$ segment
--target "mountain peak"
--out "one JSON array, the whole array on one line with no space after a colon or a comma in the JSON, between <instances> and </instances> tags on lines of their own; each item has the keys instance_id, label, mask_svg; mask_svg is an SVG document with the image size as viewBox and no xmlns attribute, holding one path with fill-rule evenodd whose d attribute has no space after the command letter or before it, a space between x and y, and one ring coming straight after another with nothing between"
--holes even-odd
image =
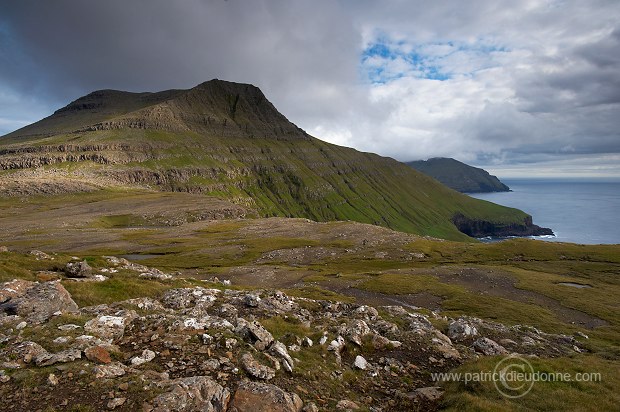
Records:
<instances>
[{"instance_id":1,"label":"mountain peak","mask_svg":"<svg viewBox=\"0 0 620 412\"><path fill-rule=\"evenodd\" d=\"M5 136L17 140L43 137L55 134L68 134L78 132L130 128L176 131L189 131L219 135L223 137L272 138L279 140L298 139L309 139L308 135L287 119L268 100L260 89L254 85L213 79L186 90L168 90L154 93L150 92L138 93L107 89L95 91L77 99L45 119Z\"/></svg>"}]
</instances>

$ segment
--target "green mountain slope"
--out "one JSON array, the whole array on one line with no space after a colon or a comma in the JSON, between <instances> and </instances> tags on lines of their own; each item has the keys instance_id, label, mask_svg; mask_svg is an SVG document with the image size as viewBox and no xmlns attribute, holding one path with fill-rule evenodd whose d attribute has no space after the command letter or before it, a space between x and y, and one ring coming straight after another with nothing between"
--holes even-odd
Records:
<instances>
[{"instance_id":1,"label":"green mountain slope","mask_svg":"<svg viewBox=\"0 0 620 412\"><path fill-rule=\"evenodd\" d=\"M212 80L189 90L176 90L157 93L95 92L77 100L43 120L0 138L0 190L4 195L27 194L52 194L116 188L198 193L221 198L243 206L261 216L284 216L305 217L319 221L350 220L375 224L407 232L453 239L466 239L451 220L458 215L460 220L486 222L499 227L528 226L528 216L523 212L465 196L392 159L327 143L310 136L279 113L258 88L251 85Z\"/></svg>"},{"instance_id":2,"label":"green mountain slope","mask_svg":"<svg viewBox=\"0 0 620 412\"><path fill-rule=\"evenodd\" d=\"M493 192L510 191L509 187L504 184L496 177L491 175L486 171L480 168L476 168L451 158L432 158L425 161L423 160L408 162L406 164L421 172L434 178L449 187L460 192L468 193L485 192Z\"/></svg>"}]
</instances>

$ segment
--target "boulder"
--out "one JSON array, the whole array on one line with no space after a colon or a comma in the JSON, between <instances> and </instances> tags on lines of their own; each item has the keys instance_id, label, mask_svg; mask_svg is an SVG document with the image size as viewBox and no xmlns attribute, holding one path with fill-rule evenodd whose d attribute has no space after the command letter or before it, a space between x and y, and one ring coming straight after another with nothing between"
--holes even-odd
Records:
<instances>
[{"instance_id":1,"label":"boulder","mask_svg":"<svg viewBox=\"0 0 620 412\"><path fill-rule=\"evenodd\" d=\"M365 358L360 355L357 355L354 362L353 366L358 369L362 370L366 370L368 366L368 363Z\"/></svg>"},{"instance_id":2,"label":"boulder","mask_svg":"<svg viewBox=\"0 0 620 412\"><path fill-rule=\"evenodd\" d=\"M156 356L155 352L152 351L148 349L144 349L141 355L133 357L130 361L132 365L137 366L141 365L148 362L152 361Z\"/></svg>"},{"instance_id":3,"label":"boulder","mask_svg":"<svg viewBox=\"0 0 620 412\"><path fill-rule=\"evenodd\" d=\"M259 322L255 321L249 322L244 319L240 318L237 323L236 332L245 339L250 340L253 344L255 348L262 351L265 350L273 343L274 339L271 333L264 328Z\"/></svg>"},{"instance_id":4,"label":"boulder","mask_svg":"<svg viewBox=\"0 0 620 412\"><path fill-rule=\"evenodd\" d=\"M291 372L293 371L294 365L293 359L290 356L285 345L279 341L275 341L269 349L269 352L276 357L280 359L283 367L286 371Z\"/></svg>"},{"instance_id":5,"label":"boulder","mask_svg":"<svg viewBox=\"0 0 620 412\"><path fill-rule=\"evenodd\" d=\"M0 304L0 313L3 312L8 315L17 315L26 319L27 323L38 324L45 322L57 313L74 312L78 310L78 307L67 290L57 281L36 283L24 290L17 296L11 297L5 302ZM20 288L25 288L27 284L20 284Z\"/></svg>"},{"instance_id":6,"label":"boulder","mask_svg":"<svg viewBox=\"0 0 620 412\"><path fill-rule=\"evenodd\" d=\"M103 364L107 364L111 363L111 357L109 352L104 347L99 345L95 345L87 348L84 351L86 358L93 362L95 362Z\"/></svg>"},{"instance_id":7,"label":"boulder","mask_svg":"<svg viewBox=\"0 0 620 412\"><path fill-rule=\"evenodd\" d=\"M126 366L118 362L113 362L106 365L99 365L94 367L93 370L95 377L99 379L104 378L113 378L125 375L126 371Z\"/></svg>"},{"instance_id":8,"label":"boulder","mask_svg":"<svg viewBox=\"0 0 620 412\"><path fill-rule=\"evenodd\" d=\"M353 320L347 324L345 332L345 336L352 342L359 346L362 346L362 338L372 332L366 322L362 320Z\"/></svg>"},{"instance_id":9,"label":"boulder","mask_svg":"<svg viewBox=\"0 0 620 412\"><path fill-rule=\"evenodd\" d=\"M76 349L69 349L56 353L43 353L37 356L35 360L36 365L40 367L53 365L57 363L65 363L73 361L81 358L81 351Z\"/></svg>"},{"instance_id":10,"label":"boulder","mask_svg":"<svg viewBox=\"0 0 620 412\"><path fill-rule=\"evenodd\" d=\"M448 335L450 339L457 340L465 340L474 336L478 335L477 328L473 324L461 318L451 322L448 327Z\"/></svg>"},{"instance_id":11,"label":"boulder","mask_svg":"<svg viewBox=\"0 0 620 412\"><path fill-rule=\"evenodd\" d=\"M216 295L221 292L216 289L208 289L200 287L196 287L194 288L187 288L171 289L165 292L162 301L165 306L174 309L185 309L193 307L198 303L202 303L203 308L212 305L217 300Z\"/></svg>"},{"instance_id":12,"label":"boulder","mask_svg":"<svg viewBox=\"0 0 620 412\"><path fill-rule=\"evenodd\" d=\"M167 385L168 391L156 397L153 401L153 412L188 412L192 411L211 412L223 412L231 409L227 409L230 398L230 393L228 390L206 376L192 376L194 377L181 378L171 381Z\"/></svg>"},{"instance_id":13,"label":"boulder","mask_svg":"<svg viewBox=\"0 0 620 412\"><path fill-rule=\"evenodd\" d=\"M293 393L288 393L275 385L264 383L245 381L241 381L229 406L228 412L245 412L249 411L256 412L300 412L303 406L303 402L297 394Z\"/></svg>"},{"instance_id":14,"label":"boulder","mask_svg":"<svg viewBox=\"0 0 620 412\"><path fill-rule=\"evenodd\" d=\"M267 366L262 365L257 361L254 358L250 353L245 353L241 358L241 365L246 372L251 376L258 379L269 380L275 377L275 370Z\"/></svg>"},{"instance_id":15,"label":"boulder","mask_svg":"<svg viewBox=\"0 0 620 412\"><path fill-rule=\"evenodd\" d=\"M75 262L71 262L67 263L64 269L65 274L69 277L76 277L81 278L86 277L90 277L94 274L92 268L85 260L83 261Z\"/></svg>"},{"instance_id":16,"label":"boulder","mask_svg":"<svg viewBox=\"0 0 620 412\"><path fill-rule=\"evenodd\" d=\"M121 338L123 336L125 328L126 318L121 316L116 316L102 315L87 322L84 326L84 330L102 338L112 340Z\"/></svg>"},{"instance_id":17,"label":"boulder","mask_svg":"<svg viewBox=\"0 0 620 412\"><path fill-rule=\"evenodd\" d=\"M352 401L348 400L342 400L337 403L336 408L337 410L344 411L352 411L360 409L359 405L356 403Z\"/></svg>"},{"instance_id":18,"label":"boulder","mask_svg":"<svg viewBox=\"0 0 620 412\"><path fill-rule=\"evenodd\" d=\"M473 346L476 351L488 356L501 355L509 353L505 348L494 341L486 337L481 337L474 342Z\"/></svg>"}]
</instances>

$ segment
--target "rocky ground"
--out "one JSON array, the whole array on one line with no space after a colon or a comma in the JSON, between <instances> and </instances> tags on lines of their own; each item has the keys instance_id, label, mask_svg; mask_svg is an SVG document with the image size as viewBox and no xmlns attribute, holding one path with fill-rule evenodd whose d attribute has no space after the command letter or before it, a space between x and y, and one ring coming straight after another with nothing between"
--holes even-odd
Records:
<instances>
[{"instance_id":1,"label":"rocky ground","mask_svg":"<svg viewBox=\"0 0 620 412\"><path fill-rule=\"evenodd\" d=\"M370 306L289 296L277 290L262 289L242 290L216 279L203 285L169 289L158 299L147 297L79 308L63 284L70 281L99 282L121 270L154 281L166 281L172 275L110 255L103 267L92 268L89 264L76 258L57 272L39 273L40 282L17 279L0 285L0 394L6 411L97 411L101 410L152 411L281 411L354 410L382 411L431 410L438 408L442 392L430 374L447 371L477 357L517 354L532 357L565 356L586 350L572 335L548 334L527 325L509 326L472 317L449 318L431 311L408 306ZM52 259L44 252L34 252L39 259Z\"/></svg>"}]
</instances>

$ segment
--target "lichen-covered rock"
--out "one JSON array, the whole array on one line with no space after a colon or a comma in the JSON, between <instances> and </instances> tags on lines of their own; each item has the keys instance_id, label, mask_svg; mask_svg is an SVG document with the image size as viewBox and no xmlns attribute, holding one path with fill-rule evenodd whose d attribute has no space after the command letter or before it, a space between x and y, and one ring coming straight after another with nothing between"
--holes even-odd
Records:
<instances>
[{"instance_id":1,"label":"lichen-covered rock","mask_svg":"<svg viewBox=\"0 0 620 412\"><path fill-rule=\"evenodd\" d=\"M126 318L122 316L117 316L101 315L94 319L88 321L84 326L84 330L104 339L114 340L123 336L126 323Z\"/></svg>"},{"instance_id":2,"label":"lichen-covered rock","mask_svg":"<svg viewBox=\"0 0 620 412\"><path fill-rule=\"evenodd\" d=\"M156 357L156 353L148 349L144 349L141 355L133 357L131 360L131 364L135 366L138 366L151 361Z\"/></svg>"},{"instance_id":3,"label":"lichen-covered rock","mask_svg":"<svg viewBox=\"0 0 620 412\"><path fill-rule=\"evenodd\" d=\"M468 339L478 335L478 331L476 327L471 323L464 319L460 318L451 322L448 327L448 335L451 339L459 341Z\"/></svg>"},{"instance_id":4,"label":"lichen-covered rock","mask_svg":"<svg viewBox=\"0 0 620 412\"><path fill-rule=\"evenodd\" d=\"M43 353L37 356L35 360L36 365L40 367L53 365L57 363L65 363L73 361L81 358L81 351L74 349L69 349L56 353Z\"/></svg>"},{"instance_id":5,"label":"lichen-covered rock","mask_svg":"<svg viewBox=\"0 0 620 412\"><path fill-rule=\"evenodd\" d=\"M269 352L276 357L280 359L283 367L287 371L292 373L294 366L293 360L290 356L285 345L279 341L275 341L269 348Z\"/></svg>"},{"instance_id":6,"label":"lichen-covered rock","mask_svg":"<svg viewBox=\"0 0 620 412\"><path fill-rule=\"evenodd\" d=\"M111 357L109 352L104 347L99 345L95 345L87 348L84 351L86 358L93 362L95 362L103 364L107 364L111 363Z\"/></svg>"},{"instance_id":7,"label":"lichen-covered rock","mask_svg":"<svg viewBox=\"0 0 620 412\"><path fill-rule=\"evenodd\" d=\"M268 331L257 321L253 321L249 322L242 318L237 320L237 325L235 332L240 336L252 342L255 348L261 351L266 350L271 345L274 340L272 334Z\"/></svg>"},{"instance_id":8,"label":"lichen-covered rock","mask_svg":"<svg viewBox=\"0 0 620 412\"><path fill-rule=\"evenodd\" d=\"M20 284L25 290L20 290L24 293L9 298L6 302L0 304L0 312L9 315L16 315L25 319L28 323L37 324L45 322L57 313L76 312L78 307L67 290L57 281L51 282L35 283L31 287L25 288L25 284ZM8 290L16 290L9 286Z\"/></svg>"},{"instance_id":9,"label":"lichen-covered rock","mask_svg":"<svg viewBox=\"0 0 620 412\"><path fill-rule=\"evenodd\" d=\"M126 371L126 366L118 362L113 362L106 365L99 365L94 367L93 370L94 376L97 378L113 378L125 375Z\"/></svg>"},{"instance_id":10,"label":"lichen-covered rock","mask_svg":"<svg viewBox=\"0 0 620 412\"><path fill-rule=\"evenodd\" d=\"M205 376L193 376L195 377L182 378L171 381L167 384L168 391L156 397L153 401L153 412L193 412L197 411L206 412L226 412L230 398L230 392L219 384Z\"/></svg>"},{"instance_id":11,"label":"lichen-covered rock","mask_svg":"<svg viewBox=\"0 0 620 412\"><path fill-rule=\"evenodd\" d=\"M206 307L209 303L211 304L217 300L216 295L220 293L220 291L216 289L208 289L200 287L192 288L169 289L163 296L162 301L165 306L175 309L186 309L194 306L198 303L202 303Z\"/></svg>"},{"instance_id":12,"label":"lichen-covered rock","mask_svg":"<svg viewBox=\"0 0 620 412\"><path fill-rule=\"evenodd\" d=\"M345 336L352 342L359 346L362 346L362 340L364 336L368 335L372 332L369 327L365 321L361 320L353 320L347 324L345 332Z\"/></svg>"},{"instance_id":13,"label":"lichen-covered rock","mask_svg":"<svg viewBox=\"0 0 620 412\"><path fill-rule=\"evenodd\" d=\"M494 341L486 337L483 337L476 340L473 345L476 351L488 356L492 356L506 354L509 352L505 348Z\"/></svg>"},{"instance_id":14,"label":"lichen-covered rock","mask_svg":"<svg viewBox=\"0 0 620 412\"><path fill-rule=\"evenodd\" d=\"M85 261L71 262L67 263L64 269L65 274L70 277L92 277L93 273L92 267Z\"/></svg>"},{"instance_id":15,"label":"lichen-covered rock","mask_svg":"<svg viewBox=\"0 0 620 412\"><path fill-rule=\"evenodd\" d=\"M257 412L300 412L303 406L303 402L297 394L286 392L273 384L245 381L241 381L234 395L229 407L229 412L244 412L248 411Z\"/></svg>"},{"instance_id":16,"label":"lichen-covered rock","mask_svg":"<svg viewBox=\"0 0 620 412\"><path fill-rule=\"evenodd\" d=\"M244 370L251 376L258 379L269 380L275 377L275 370L265 365L261 365L250 353L245 353L241 358L241 364Z\"/></svg>"}]
</instances>

